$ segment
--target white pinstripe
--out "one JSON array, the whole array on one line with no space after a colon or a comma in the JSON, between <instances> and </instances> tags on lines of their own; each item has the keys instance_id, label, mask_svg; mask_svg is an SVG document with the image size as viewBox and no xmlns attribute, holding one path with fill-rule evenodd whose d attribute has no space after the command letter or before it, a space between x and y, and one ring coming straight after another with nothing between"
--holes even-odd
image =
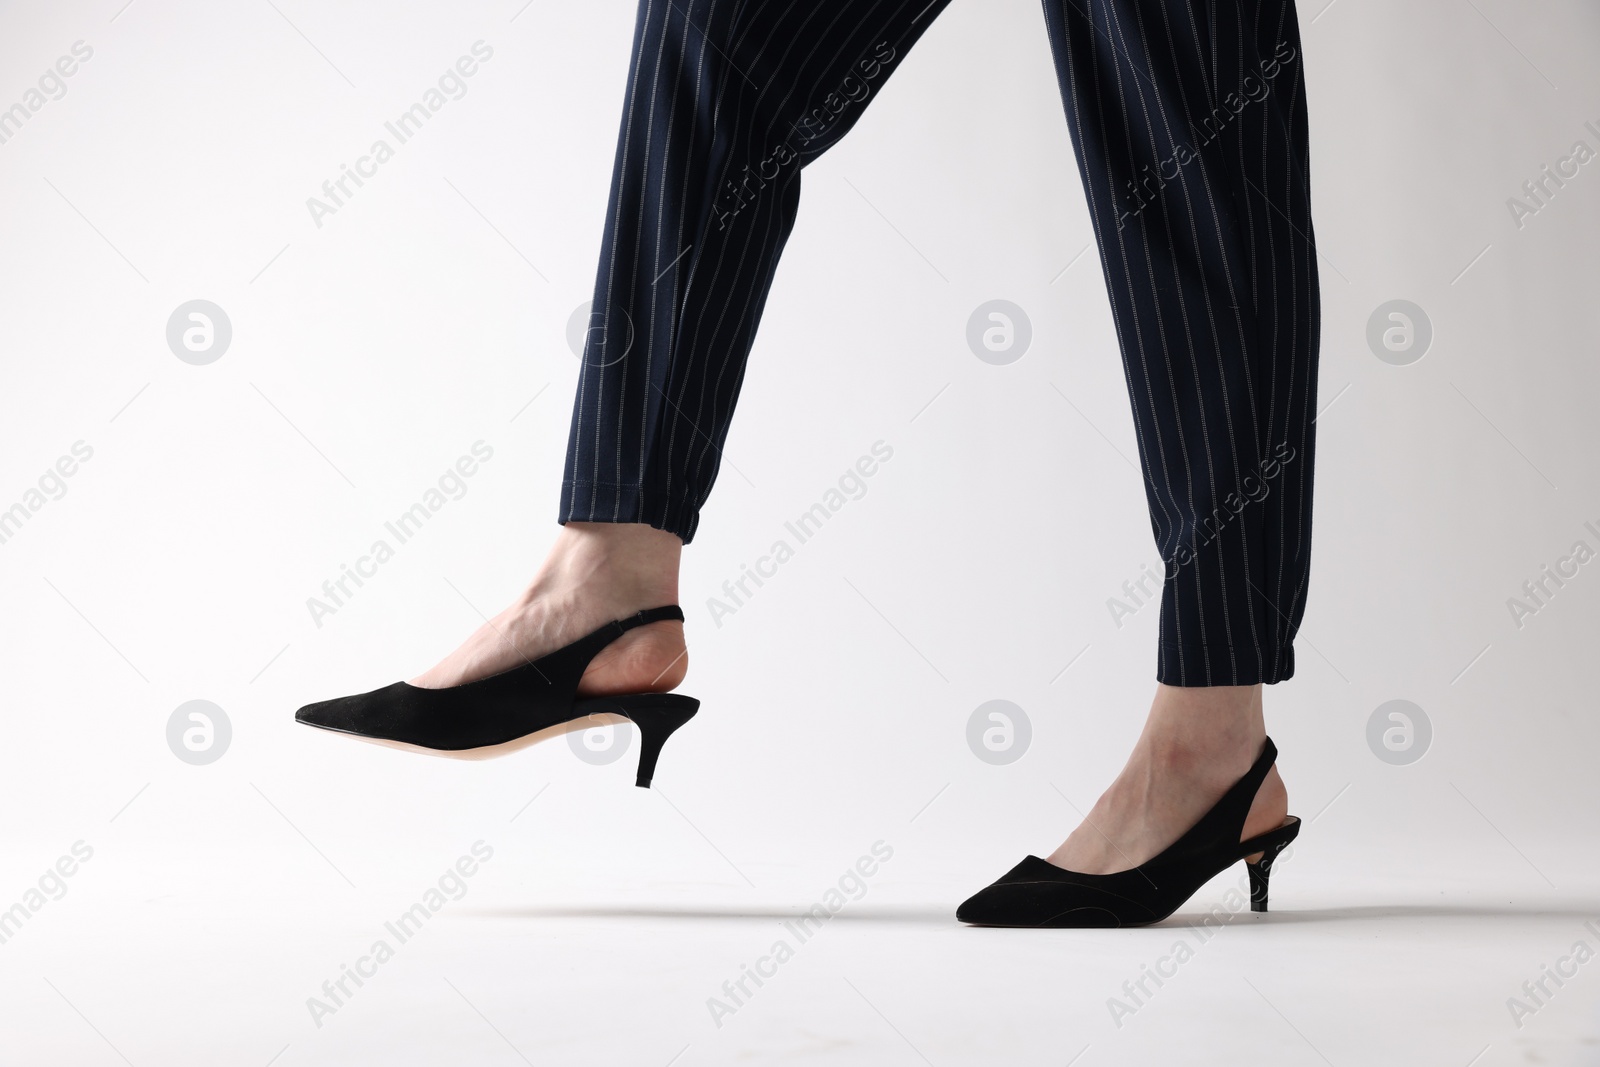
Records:
<instances>
[{"instance_id":1,"label":"white pinstripe","mask_svg":"<svg viewBox=\"0 0 1600 1067\"><path fill-rule=\"evenodd\" d=\"M1318 308L1297 66L1287 96L1262 95L1260 123L1228 108L1224 80L1244 81L1269 44L1260 34L1263 3L1280 4L1276 41L1299 40L1290 0L1256 0L1246 26L1246 0L1045 0L1046 14L1122 353L1154 533L1164 552L1193 551L1194 561L1169 576L1163 600L1158 676L1178 684L1231 684L1286 675L1306 584ZM877 42L895 43L891 69L946 0L808 0L643 0L596 306L607 329L622 318L638 322L643 344L619 363L586 360L580 374L563 517L651 522L689 537L722 462L721 448L744 378L748 352L797 208L802 169L851 129L865 101L851 97L813 139L794 146L788 131L812 115ZM1120 183L1194 139L1201 146L1169 182L1158 162L1160 196L1119 218ZM1281 442L1301 456L1247 515L1229 507ZM1249 181L1246 149L1259 140L1261 186ZM779 134L796 157L767 174ZM1285 212L1267 198L1281 164ZM1283 583L1295 574L1287 615L1281 609Z\"/></svg>"}]
</instances>

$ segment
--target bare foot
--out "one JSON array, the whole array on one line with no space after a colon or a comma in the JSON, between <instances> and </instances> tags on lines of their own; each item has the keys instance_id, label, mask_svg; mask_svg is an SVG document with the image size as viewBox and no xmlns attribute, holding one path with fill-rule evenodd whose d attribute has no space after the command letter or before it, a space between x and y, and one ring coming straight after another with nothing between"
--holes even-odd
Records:
<instances>
[{"instance_id":1,"label":"bare foot","mask_svg":"<svg viewBox=\"0 0 1600 1067\"><path fill-rule=\"evenodd\" d=\"M564 526L543 565L524 593L514 603L482 626L444 660L409 683L422 688L452 687L518 667L581 638L605 624L643 610L677 603L681 540L674 535L640 524L570 523ZM580 682L580 696L669 691L682 683L688 667L683 624L670 620L631 630L597 655Z\"/></svg>"},{"instance_id":2,"label":"bare foot","mask_svg":"<svg viewBox=\"0 0 1600 1067\"><path fill-rule=\"evenodd\" d=\"M1265 736L1261 686L1182 688L1160 685L1142 734L1124 768L1079 827L1047 860L1056 865L1080 873L1107 874L1130 869L1151 859L1182 836L1247 772L1259 755ZM1287 814L1287 792L1275 766L1266 777L1248 813L1241 841L1281 825Z\"/></svg>"}]
</instances>

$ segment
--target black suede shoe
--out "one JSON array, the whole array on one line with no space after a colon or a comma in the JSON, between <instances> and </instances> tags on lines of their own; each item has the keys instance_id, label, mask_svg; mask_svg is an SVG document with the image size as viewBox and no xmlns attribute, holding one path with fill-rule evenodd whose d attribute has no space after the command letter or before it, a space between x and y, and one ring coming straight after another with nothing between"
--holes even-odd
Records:
<instances>
[{"instance_id":1,"label":"black suede shoe","mask_svg":"<svg viewBox=\"0 0 1600 1067\"><path fill-rule=\"evenodd\" d=\"M640 754L636 785L649 787L661 748L671 734L696 714L700 701L680 694L648 693L586 699L577 698L578 685L589 664L600 651L632 628L658 621L684 621L683 611L675 605L647 610L610 624L537 660L486 678L444 689L425 689L401 681L371 692L307 705L296 713L297 722L378 742L464 758L483 758L500 755L559 734L625 718L636 724L640 732Z\"/></svg>"},{"instance_id":2,"label":"black suede shoe","mask_svg":"<svg viewBox=\"0 0 1600 1067\"><path fill-rule=\"evenodd\" d=\"M1239 860L1261 853L1258 860L1248 863L1252 911L1266 912L1270 870L1278 854L1295 839L1302 823L1292 815L1278 828L1245 841L1239 839L1254 797L1278 753L1268 737L1255 764L1201 820L1162 853L1132 869L1105 875L1075 873L1032 855L958 907L956 918L961 922L985 926L1102 928L1150 925L1169 917L1210 879Z\"/></svg>"}]
</instances>

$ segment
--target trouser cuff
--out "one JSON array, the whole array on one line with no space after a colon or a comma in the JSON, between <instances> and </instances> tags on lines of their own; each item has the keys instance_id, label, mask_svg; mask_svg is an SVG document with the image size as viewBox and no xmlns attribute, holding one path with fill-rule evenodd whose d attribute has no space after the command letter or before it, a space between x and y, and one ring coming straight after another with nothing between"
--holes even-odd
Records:
<instances>
[{"instance_id":1,"label":"trouser cuff","mask_svg":"<svg viewBox=\"0 0 1600 1067\"><path fill-rule=\"evenodd\" d=\"M1265 647L1246 645L1211 644L1190 646L1162 645L1158 653L1157 681L1163 684L1178 687L1238 686L1275 683L1287 680L1294 675L1294 655L1292 645Z\"/></svg>"},{"instance_id":2,"label":"trouser cuff","mask_svg":"<svg viewBox=\"0 0 1600 1067\"><path fill-rule=\"evenodd\" d=\"M588 482L566 481L562 488L563 505L558 520L562 525L571 522L640 523L674 534L687 544L691 541L699 521L698 504L685 498L640 487Z\"/></svg>"}]
</instances>

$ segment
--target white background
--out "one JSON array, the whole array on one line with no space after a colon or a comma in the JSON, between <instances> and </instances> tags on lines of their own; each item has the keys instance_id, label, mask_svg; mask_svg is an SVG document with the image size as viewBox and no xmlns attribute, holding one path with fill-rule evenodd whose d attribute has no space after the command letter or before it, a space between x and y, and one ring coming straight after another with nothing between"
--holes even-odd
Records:
<instances>
[{"instance_id":1,"label":"white background","mask_svg":"<svg viewBox=\"0 0 1600 1067\"><path fill-rule=\"evenodd\" d=\"M1116 625L1105 602L1156 560L1121 370L1039 10L1028 0L962 0L942 15L843 143L805 173L803 206L756 345L719 483L682 576L698 717L669 744L653 792L633 789L631 759L592 768L560 741L488 764L435 760L352 743L293 724L297 705L418 674L521 589L552 540L576 360L564 340L569 317L591 294L633 25L630 3L346 4L112 2L7 5L0 19L0 108L12 105L77 40L94 55L0 150L0 507L10 507L79 439L94 455L0 551L6 742L0 749L0 909L81 839L95 854L0 952L5 1062L102 1063L599 1062L704 1063L773 1058L881 1063L1041 1062L1216 1062L1194 1035L1219 1024L1228 1051L1310 1063L1580 1060L1600 982L1594 963L1519 1029L1504 1003L1598 919L1595 649L1600 563L1589 564L1519 629L1506 602L1600 522L1594 414L1600 161L1588 165L1519 229L1506 201L1600 125L1599 14L1578 2L1336 0L1302 9L1324 310L1314 564L1296 677L1266 694L1293 812L1312 819L1273 892L1281 929L1234 934L1119 1028L1105 1004L1175 933L1018 935L956 928L954 904L1023 857L1055 848L1123 762L1153 691L1155 605ZM704 1002L878 839L896 850L861 902L721 1029ZM319 1029L305 1002L478 839L496 850L462 900ZM316 626L305 603L481 439L495 456L345 607ZM895 450L868 488L720 627L705 605L880 439ZM494 55L450 102L320 229L305 205L479 39ZM966 747L967 717L989 699L1014 700L1032 720L1032 747L1012 766L987 766ZM1033 347L1009 367L980 362L964 339L971 311L997 297L1027 310ZM1392 298L1422 306L1435 338L1419 363L1388 366L1366 344L1367 317ZM179 362L164 338L169 314L196 297L226 309L232 347L208 367ZM209 767L181 763L166 745L167 717L196 697L226 709L232 746ZM1434 732L1424 759L1391 767L1367 747L1367 718L1397 697L1424 708Z\"/></svg>"}]
</instances>

